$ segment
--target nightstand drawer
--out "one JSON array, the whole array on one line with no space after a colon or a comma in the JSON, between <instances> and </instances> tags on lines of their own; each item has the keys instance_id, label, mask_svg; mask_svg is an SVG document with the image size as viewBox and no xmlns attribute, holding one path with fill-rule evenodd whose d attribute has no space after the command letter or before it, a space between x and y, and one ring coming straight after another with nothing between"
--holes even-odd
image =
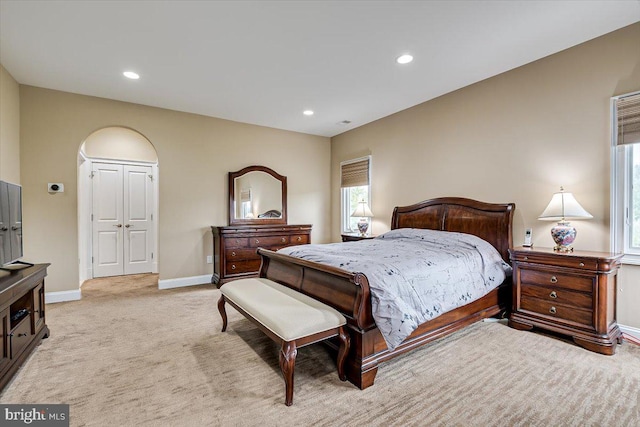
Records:
<instances>
[{"instance_id":1,"label":"nightstand drawer","mask_svg":"<svg viewBox=\"0 0 640 427\"><path fill-rule=\"evenodd\" d=\"M537 270L525 268L520 268L520 282L523 284L527 284L556 287L569 289L586 292L593 292L595 276L583 276L564 274L556 272L550 272L542 270Z\"/></svg>"},{"instance_id":2,"label":"nightstand drawer","mask_svg":"<svg viewBox=\"0 0 640 427\"><path fill-rule=\"evenodd\" d=\"M562 253L557 253L561 256L550 257L548 254L544 253L539 254L534 252L526 253L521 252L514 255L512 259L514 261L531 263L549 265L556 267L565 267L586 270L596 270L598 266L598 259L575 256L568 254L563 256Z\"/></svg>"},{"instance_id":3,"label":"nightstand drawer","mask_svg":"<svg viewBox=\"0 0 640 427\"><path fill-rule=\"evenodd\" d=\"M555 319L560 321L564 320L586 326L592 329L593 327L593 312L590 310L585 310L567 306L539 299L526 296L522 296L520 302L520 309Z\"/></svg>"},{"instance_id":4,"label":"nightstand drawer","mask_svg":"<svg viewBox=\"0 0 640 427\"><path fill-rule=\"evenodd\" d=\"M521 297L531 297L543 300L553 304L561 304L567 306L580 308L592 311L593 301L592 295L568 290L561 288L548 287L525 284L521 284Z\"/></svg>"}]
</instances>

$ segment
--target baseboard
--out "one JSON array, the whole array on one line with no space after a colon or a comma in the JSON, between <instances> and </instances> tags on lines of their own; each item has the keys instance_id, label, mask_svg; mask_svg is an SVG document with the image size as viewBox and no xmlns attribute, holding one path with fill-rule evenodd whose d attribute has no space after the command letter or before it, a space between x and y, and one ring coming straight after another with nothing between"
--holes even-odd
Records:
<instances>
[{"instance_id":1,"label":"baseboard","mask_svg":"<svg viewBox=\"0 0 640 427\"><path fill-rule=\"evenodd\" d=\"M203 275L197 276L172 279L158 280L158 289L169 289L183 287L198 285L206 285L211 284L211 275Z\"/></svg>"},{"instance_id":2,"label":"baseboard","mask_svg":"<svg viewBox=\"0 0 640 427\"><path fill-rule=\"evenodd\" d=\"M618 325L622 333L630 336L636 339L634 340L640 341L640 329L628 326L622 325Z\"/></svg>"},{"instance_id":3,"label":"baseboard","mask_svg":"<svg viewBox=\"0 0 640 427\"><path fill-rule=\"evenodd\" d=\"M78 290L67 291L49 292L45 292L45 304L64 302L69 301L76 301L81 299L81 292L78 288Z\"/></svg>"}]
</instances>

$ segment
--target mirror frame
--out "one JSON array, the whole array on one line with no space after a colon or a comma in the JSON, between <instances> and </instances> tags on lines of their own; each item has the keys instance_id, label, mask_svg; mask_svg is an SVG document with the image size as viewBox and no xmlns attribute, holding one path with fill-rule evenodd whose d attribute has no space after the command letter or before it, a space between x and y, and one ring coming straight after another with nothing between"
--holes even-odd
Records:
<instances>
[{"instance_id":1,"label":"mirror frame","mask_svg":"<svg viewBox=\"0 0 640 427\"><path fill-rule=\"evenodd\" d=\"M229 225L260 225L287 224L287 177L279 174L268 167L255 165L247 167L235 172L229 172ZM265 218L243 219L239 219L235 217L235 178L240 177L250 172L263 172L270 175L281 183L282 210L282 214L280 218Z\"/></svg>"}]
</instances>

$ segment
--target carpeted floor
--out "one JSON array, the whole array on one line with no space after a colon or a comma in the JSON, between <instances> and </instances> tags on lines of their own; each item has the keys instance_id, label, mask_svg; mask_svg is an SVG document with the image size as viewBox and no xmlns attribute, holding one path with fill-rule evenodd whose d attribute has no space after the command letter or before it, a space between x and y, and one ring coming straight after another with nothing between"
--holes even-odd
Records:
<instances>
[{"instance_id":1,"label":"carpeted floor","mask_svg":"<svg viewBox=\"0 0 640 427\"><path fill-rule=\"evenodd\" d=\"M279 425L362 426L481 426L494 425L517 426L640 426L640 347L625 342L613 357L596 354L554 337L511 329L501 323L479 323L380 366L375 386L363 391L338 379L331 355L321 344L299 349L296 368L294 406L284 406L284 386L279 369L277 346L229 306L229 327L227 333L220 333L221 322L215 305L220 294L212 285L159 291L154 274L91 281L84 284L82 301L47 305L47 320L52 336L44 340L0 396L1 403L69 403L72 426L274 426Z\"/></svg>"}]
</instances>

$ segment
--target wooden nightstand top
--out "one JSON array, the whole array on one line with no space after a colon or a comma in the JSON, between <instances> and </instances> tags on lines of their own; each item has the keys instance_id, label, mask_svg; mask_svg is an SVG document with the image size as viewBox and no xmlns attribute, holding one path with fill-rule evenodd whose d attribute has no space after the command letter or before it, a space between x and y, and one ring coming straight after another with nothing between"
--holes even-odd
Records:
<instances>
[{"instance_id":1,"label":"wooden nightstand top","mask_svg":"<svg viewBox=\"0 0 640 427\"><path fill-rule=\"evenodd\" d=\"M366 240L375 238L376 236L377 235L367 234L363 236L359 233L343 233L341 234L342 240L343 242L354 241Z\"/></svg>"},{"instance_id":2,"label":"wooden nightstand top","mask_svg":"<svg viewBox=\"0 0 640 427\"><path fill-rule=\"evenodd\" d=\"M523 247L521 246L510 249L509 250L512 256L516 253L527 254L536 254L554 256L562 257L589 258L596 258L601 259L614 260L622 257L624 254L611 252L587 251L574 250L573 252L562 252L556 251L552 248L540 247Z\"/></svg>"}]
</instances>

